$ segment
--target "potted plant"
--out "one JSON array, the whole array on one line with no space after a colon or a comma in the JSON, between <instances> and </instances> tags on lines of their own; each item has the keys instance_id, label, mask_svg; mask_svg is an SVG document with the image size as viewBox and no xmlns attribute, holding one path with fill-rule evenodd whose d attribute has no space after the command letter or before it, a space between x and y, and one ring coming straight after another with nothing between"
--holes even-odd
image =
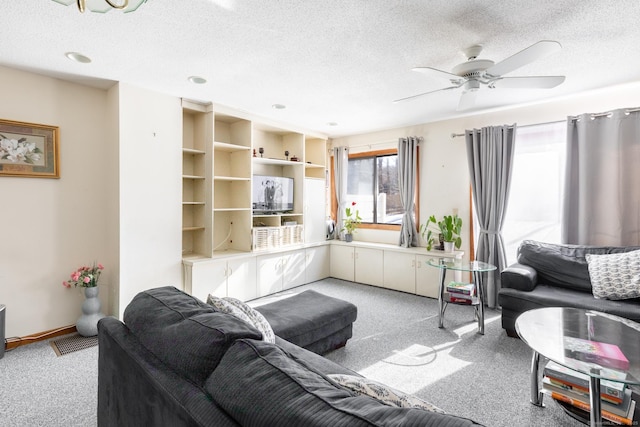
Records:
<instances>
[{"instance_id":1,"label":"potted plant","mask_svg":"<svg viewBox=\"0 0 640 427\"><path fill-rule=\"evenodd\" d=\"M421 225L420 230L427 243L427 250L432 250L435 241L439 241L439 235L441 235L445 244L445 252L452 252L454 248L459 249L461 245L461 239L462 219L456 215L445 215L440 221L436 220L435 216L431 215L425 224Z\"/></svg>"},{"instance_id":2,"label":"potted plant","mask_svg":"<svg viewBox=\"0 0 640 427\"><path fill-rule=\"evenodd\" d=\"M346 242L351 242L353 238L353 234L358 225L361 223L362 219L359 214L359 210L351 210L356 204L356 202L352 202L351 207L347 207L345 211L345 218L343 224L343 226L340 231L345 231L344 238Z\"/></svg>"}]
</instances>

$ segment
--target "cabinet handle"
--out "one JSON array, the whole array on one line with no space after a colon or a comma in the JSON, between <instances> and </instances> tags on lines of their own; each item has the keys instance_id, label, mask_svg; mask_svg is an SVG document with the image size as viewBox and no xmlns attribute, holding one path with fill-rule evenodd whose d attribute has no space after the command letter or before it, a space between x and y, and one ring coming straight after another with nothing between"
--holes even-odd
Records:
<instances>
[{"instance_id":1,"label":"cabinet handle","mask_svg":"<svg viewBox=\"0 0 640 427\"><path fill-rule=\"evenodd\" d=\"M415 260L412 260L411 263L411 267L415 268L416 267L416 263Z\"/></svg>"}]
</instances>

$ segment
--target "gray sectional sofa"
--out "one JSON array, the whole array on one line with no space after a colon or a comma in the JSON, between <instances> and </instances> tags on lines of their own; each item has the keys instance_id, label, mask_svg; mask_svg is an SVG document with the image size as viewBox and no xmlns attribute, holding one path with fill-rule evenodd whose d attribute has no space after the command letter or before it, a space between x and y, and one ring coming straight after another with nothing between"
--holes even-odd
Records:
<instances>
[{"instance_id":1,"label":"gray sectional sofa","mask_svg":"<svg viewBox=\"0 0 640 427\"><path fill-rule=\"evenodd\" d=\"M276 333L275 343L263 342L261 333L249 324L231 315L216 311L211 306L172 287L165 287L142 292L134 298L124 312L124 323L110 316L99 321L98 426L311 426L471 426L477 424L467 419L422 409L394 407L344 388L329 378L329 374L359 375L302 347L307 346L315 351L324 352L344 343L351 334L351 324L355 319L355 305L352 311L348 303L339 310L345 317L331 315L317 321L315 316L300 310L292 315L282 304L260 308ZM307 294L308 302L319 301L317 296Z\"/></svg>"},{"instance_id":2,"label":"gray sectional sofa","mask_svg":"<svg viewBox=\"0 0 640 427\"><path fill-rule=\"evenodd\" d=\"M519 245L517 262L501 272L502 287L498 295L498 302L502 309L502 326L509 336L517 337L515 322L520 313L533 309L547 307L570 307L594 310L623 317L640 323L640 298L633 298L620 300L598 299L594 298L586 254L602 255L607 254L619 254L638 250L640 247L618 247L551 244L526 239Z\"/></svg>"}]
</instances>

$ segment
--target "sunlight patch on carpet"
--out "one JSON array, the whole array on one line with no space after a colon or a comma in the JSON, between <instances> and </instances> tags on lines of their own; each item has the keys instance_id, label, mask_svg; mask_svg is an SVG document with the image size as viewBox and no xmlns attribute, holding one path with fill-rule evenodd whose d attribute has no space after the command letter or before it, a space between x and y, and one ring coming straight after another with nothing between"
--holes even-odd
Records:
<instances>
[{"instance_id":1,"label":"sunlight patch on carpet","mask_svg":"<svg viewBox=\"0 0 640 427\"><path fill-rule=\"evenodd\" d=\"M57 356L65 355L77 351L93 347L98 345L98 336L84 337L78 334L75 334L70 336L64 337L50 342L53 349Z\"/></svg>"},{"instance_id":2,"label":"sunlight patch on carpet","mask_svg":"<svg viewBox=\"0 0 640 427\"><path fill-rule=\"evenodd\" d=\"M415 393L427 386L459 371L473 363L455 357L450 354L459 340L448 343L444 343L436 347L430 347L414 344L402 350L394 351L394 354L368 367L358 371L361 375L374 380L382 382L392 387L407 393ZM429 369L425 369L425 364L429 364Z\"/></svg>"}]
</instances>

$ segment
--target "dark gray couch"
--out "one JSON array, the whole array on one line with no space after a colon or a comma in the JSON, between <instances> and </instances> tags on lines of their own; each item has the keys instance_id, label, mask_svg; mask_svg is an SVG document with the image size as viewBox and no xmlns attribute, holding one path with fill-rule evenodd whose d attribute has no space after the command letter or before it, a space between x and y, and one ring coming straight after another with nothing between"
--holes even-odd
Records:
<instances>
[{"instance_id":1,"label":"dark gray couch","mask_svg":"<svg viewBox=\"0 0 640 427\"><path fill-rule=\"evenodd\" d=\"M586 254L605 254L627 252L640 249L640 247L616 247L565 245L544 243L525 239L518 248L518 261L501 272L501 288L498 295L498 302L502 309L502 326L509 336L517 336L515 329L515 321L520 314L528 310L545 307L571 307L594 310L627 318L640 322L640 299L618 300L597 299L593 297Z\"/></svg>"},{"instance_id":2,"label":"dark gray couch","mask_svg":"<svg viewBox=\"0 0 640 427\"><path fill-rule=\"evenodd\" d=\"M124 323L112 317L103 318L98 325L99 339L98 426L277 426L471 426L476 424L468 419L417 409L391 407L365 396L359 396L338 386L327 378L327 374L357 374L326 359L277 336L275 345L264 342L256 329L232 316L214 311L213 307L172 287L164 287L143 292L136 296L124 313ZM311 346L318 346L317 332L295 333L310 327L300 318L302 327L287 326L290 339L303 339L316 342ZM278 325L273 330L278 334Z\"/></svg>"}]
</instances>

